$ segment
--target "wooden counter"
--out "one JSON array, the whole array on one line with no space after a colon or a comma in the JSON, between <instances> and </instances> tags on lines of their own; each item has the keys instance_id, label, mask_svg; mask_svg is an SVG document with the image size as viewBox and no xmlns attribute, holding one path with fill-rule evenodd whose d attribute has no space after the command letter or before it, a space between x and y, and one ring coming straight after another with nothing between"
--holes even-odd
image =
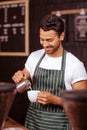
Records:
<instances>
[{"instance_id":1,"label":"wooden counter","mask_svg":"<svg viewBox=\"0 0 87 130\"><path fill-rule=\"evenodd\" d=\"M6 118L8 119L6 120L4 128L12 128L16 127L21 128L24 130L29 130L22 125L10 118Z\"/></svg>"}]
</instances>

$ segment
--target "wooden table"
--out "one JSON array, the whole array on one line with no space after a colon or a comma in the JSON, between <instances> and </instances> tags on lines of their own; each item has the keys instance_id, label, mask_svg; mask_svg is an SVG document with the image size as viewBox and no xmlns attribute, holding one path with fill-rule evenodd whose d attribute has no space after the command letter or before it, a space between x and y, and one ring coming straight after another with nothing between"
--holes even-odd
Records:
<instances>
[{"instance_id":1,"label":"wooden table","mask_svg":"<svg viewBox=\"0 0 87 130\"><path fill-rule=\"evenodd\" d=\"M24 130L29 130L22 125L10 118L6 118L8 119L6 120L4 128L12 128L16 127L21 128Z\"/></svg>"}]
</instances>

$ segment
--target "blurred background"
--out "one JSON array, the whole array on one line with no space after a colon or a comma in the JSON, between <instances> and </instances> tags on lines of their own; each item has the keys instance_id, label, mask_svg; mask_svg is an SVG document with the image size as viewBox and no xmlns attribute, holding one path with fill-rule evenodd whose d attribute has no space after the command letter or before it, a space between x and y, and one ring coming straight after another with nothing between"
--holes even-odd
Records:
<instances>
[{"instance_id":1,"label":"blurred background","mask_svg":"<svg viewBox=\"0 0 87 130\"><path fill-rule=\"evenodd\" d=\"M63 19L65 23L66 30L65 31L65 39L63 43L64 47L69 51L70 51L80 59L84 64L87 71L87 1L79 0L29 0L0 0L0 82L13 82L11 78L14 73L18 70L24 68L24 65L27 58L29 54L33 51L41 48L39 41L39 27L40 21L43 17L45 15L51 13L53 13L63 18ZM9 116L16 120L18 122L22 124L24 124L24 123L26 112L29 102L27 98L26 92L25 92L21 94L17 94L14 100L13 104L9 113ZM28 5L24 4L28 1Z\"/></svg>"}]
</instances>

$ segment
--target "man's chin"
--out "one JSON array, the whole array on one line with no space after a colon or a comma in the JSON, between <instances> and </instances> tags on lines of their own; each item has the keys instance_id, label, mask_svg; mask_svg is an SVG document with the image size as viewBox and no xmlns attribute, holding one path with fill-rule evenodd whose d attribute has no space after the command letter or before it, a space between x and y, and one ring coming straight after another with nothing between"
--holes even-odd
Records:
<instances>
[{"instance_id":1,"label":"man's chin","mask_svg":"<svg viewBox=\"0 0 87 130\"><path fill-rule=\"evenodd\" d=\"M52 50L46 50L44 51L48 54L52 54L53 53Z\"/></svg>"}]
</instances>

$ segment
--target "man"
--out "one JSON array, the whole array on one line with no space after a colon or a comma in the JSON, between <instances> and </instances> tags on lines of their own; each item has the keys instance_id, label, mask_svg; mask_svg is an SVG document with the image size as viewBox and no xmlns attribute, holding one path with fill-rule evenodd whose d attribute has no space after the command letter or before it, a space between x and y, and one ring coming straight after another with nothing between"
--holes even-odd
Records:
<instances>
[{"instance_id":1,"label":"man","mask_svg":"<svg viewBox=\"0 0 87 130\"><path fill-rule=\"evenodd\" d=\"M60 96L61 91L65 90L78 89L82 89L87 88L87 74L84 66L83 63L72 54L71 53L66 51L63 47L62 42L64 39L64 23L61 18L55 15L51 14L49 14L43 18L40 24L40 44L42 45L43 49L32 52L28 58L25 64L25 68L22 70L17 71L13 76L12 78L16 83L26 78L31 79L33 84L32 89L40 90L40 92L38 95L37 102L35 103L30 103L27 113L25 124L25 126L31 130L69 130L71 129L66 116L62 107L62 100Z\"/></svg>"}]
</instances>

